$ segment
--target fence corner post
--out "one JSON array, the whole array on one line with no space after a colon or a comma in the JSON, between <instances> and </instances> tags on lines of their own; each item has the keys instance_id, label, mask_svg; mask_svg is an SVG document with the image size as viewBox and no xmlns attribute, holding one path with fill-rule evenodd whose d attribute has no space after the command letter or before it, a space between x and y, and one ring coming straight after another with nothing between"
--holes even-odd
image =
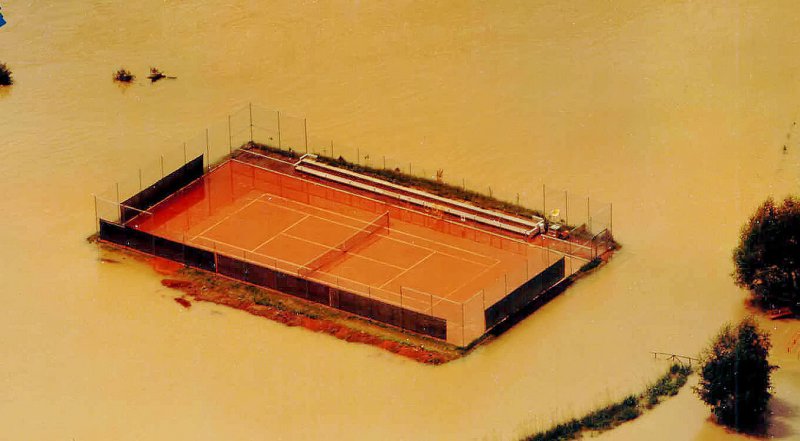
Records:
<instances>
[{"instance_id":1,"label":"fence corner post","mask_svg":"<svg viewBox=\"0 0 800 441\"><path fill-rule=\"evenodd\" d=\"M253 129L253 123L252 106L252 102L250 102L249 105L249 116L250 138L250 142L253 143L254 142Z\"/></svg>"}]
</instances>

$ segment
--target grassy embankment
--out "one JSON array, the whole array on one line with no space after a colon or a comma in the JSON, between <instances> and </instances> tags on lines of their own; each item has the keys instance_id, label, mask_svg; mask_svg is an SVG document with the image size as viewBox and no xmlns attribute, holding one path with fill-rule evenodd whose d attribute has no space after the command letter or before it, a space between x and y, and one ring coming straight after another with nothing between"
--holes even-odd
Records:
<instances>
[{"instance_id":1,"label":"grassy embankment","mask_svg":"<svg viewBox=\"0 0 800 441\"><path fill-rule=\"evenodd\" d=\"M685 365L674 364L667 373L645 389L641 394L627 396L622 400L593 411L584 416L557 425L547 430L525 437L522 441L554 441L576 439L585 434L596 433L610 430L626 422L637 418L644 412L659 404L663 399L676 395L686 382L693 369Z\"/></svg>"},{"instance_id":2,"label":"grassy embankment","mask_svg":"<svg viewBox=\"0 0 800 441\"><path fill-rule=\"evenodd\" d=\"M335 158L319 155L317 157L320 162L352 171L379 178L401 185L419 188L443 197L467 201L488 209L493 209L529 217L534 216L545 217L541 211L528 208L511 202L503 201L488 195L458 186L423 177L416 176L405 173L398 169L387 169L352 163L341 157ZM247 143L244 148L254 148L291 159L298 159L302 155L292 150L286 150L257 143Z\"/></svg>"}]
</instances>

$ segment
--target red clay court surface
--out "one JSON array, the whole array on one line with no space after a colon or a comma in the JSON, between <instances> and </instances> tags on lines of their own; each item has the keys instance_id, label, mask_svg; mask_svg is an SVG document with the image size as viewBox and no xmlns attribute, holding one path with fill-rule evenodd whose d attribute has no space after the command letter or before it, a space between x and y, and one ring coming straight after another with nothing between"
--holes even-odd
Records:
<instances>
[{"instance_id":1,"label":"red clay court surface","mask_svg":"<svg viewBox=\"0 0 800 441\"><path fill-rule=\"evenodd\" d=\"M516 241L508 250L496 243L502 239L493 236L486 242L477 241L474 230L468 238L402 220L414 216L428 216L405 208L389 207L385 203L347 192L340 187L236 161L228 161L149 210L150 214L137 217L128 224L148 233L295 274L306 265L352 236L389 211L389 229L383 228L343 255L305 277L442 318L461 323L465 320L464 303L477 303L481 312L548 266L547 251Z\"/></svg>"}]
</instances>

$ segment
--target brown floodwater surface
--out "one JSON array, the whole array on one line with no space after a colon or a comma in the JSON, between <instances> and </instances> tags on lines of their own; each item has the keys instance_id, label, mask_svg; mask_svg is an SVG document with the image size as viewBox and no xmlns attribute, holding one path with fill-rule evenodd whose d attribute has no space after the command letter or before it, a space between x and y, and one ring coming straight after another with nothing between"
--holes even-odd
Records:
<instances>
[{"instance_id":1,"label":"brown floodwater surface","mask_svg":"<svg viewBox=\"0 0 800 441\"><path fill-rule=\"evenodd\" d=\"M0 94L0 190L5 211L0 221L0 397L0 438L49 440L234 439L510 439L638 389L666 369L648 351L696 354L723 322L745 315L744 293L732 284L730 254L743 221L767 195L781 197L800 188L800 81L800 17L793 2L558 2L554 1L442 2L144 1L79 0L59 2L9 0L1 3L8 24L0 29L0 60L13 68L16 85ZM310 135L358 146L374 155L390 155L451 176L468 176L470 184L529 200L540 194L542 183L614 202L614 232L625 247L607 265L495 341L460 360L438 367L425 366L376 349L281 325L221 306L198 303L184 310L150 267L125 260L119 264L100 261L96 248L83 240L95 227L91 194L199 132L249 101L308 117ZM706 422L707 412L687 391L630 426L634 439L660 429L664 439L726 439L730 436ZM797 354L785 351L800 323L764 323L775 328L776 395L782 438L799 437L800 379ZM111 74L122 65L135 72L138 81L123 89L111 81ZM150 84L144 77L151 65L179 78Z\"/></svg>"}]
</instances>

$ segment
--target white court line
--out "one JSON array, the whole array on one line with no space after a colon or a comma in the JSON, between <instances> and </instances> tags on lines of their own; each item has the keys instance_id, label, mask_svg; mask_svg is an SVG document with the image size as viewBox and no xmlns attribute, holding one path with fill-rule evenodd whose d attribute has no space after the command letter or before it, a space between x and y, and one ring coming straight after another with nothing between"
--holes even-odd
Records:
<instances>
[{"instance_id":1,"label":"white court line","mask_svg":"<svg viewBox=\"0 0 800 441\"><path fill-rule=\"evenodd\" d=\"M500 263L498 262L487 267L470 280L462 284L447 294L444 298L448 298L452 295L477 279L495 267Z\"/></svg>"},{"instance_id":2,"label":"white court line","mask_svg":"<svg viewBox=\"0 0 800 441\"><path fill-rule=\"evenodd\" d=\"M254 250L258 250L260 248L273 240L278 237L285 232L311 216L312 215L306 214L305 215L305 216L290 225L268 239L254 248Z\"/></svg>"},{"instance_id":3,"label":"white court line","mask_svg":"<svg viewBox=\"0 0 800 441\"><path fill-rule=\"evenodd\" d=\"M207 228L193 237L192 240L196 239L198 237L202 236L206 233L231 217L236 214L258 201L258 198L252 200L245 205L224 217L224 218Z\"/></svg>"},{"instance_id":4,"label":"white court line","mask_svg":"<svg viewBox=\"0 0 800 441\"><path fill-rule=\"evenodd\" d=\"M302 267L298 264L280 259L240 247L221 241L212 239L204 236L200 236L201 239L207 240L213 243L215 242L234 249L244 251L250 254L260 256L276 262L281 262L298 268ZM400 296L400 293L381 289L374 287L371 285L325 271L322 272L324 273L337 278L339 280L349 282L356 286L362 286L371 290L377 290L372 292L391 294L391 296ZM333 286L331 282L320 279L316 279L312 277L303 277L310 280L315 280L326 285ZM244 259L263 266L265 263L252 260L245 257ZM286 272L286 269L282 269L275 266L273 267L279 271ZM385 297L380 297L385 300L391 300ZM352 291L359 294L363 294L354 290ZM238 258L235 255L230 257ZM208 249L208 246L202 246Z\"/></svg>"},{"instance_id":5,"label":"white court line","mask_svg":"<svg viewBox=\"0 0 800 441\"><path fill-rule=\"evenodd\" d=\"M255 164L240 160L232 157L229 161L235 162L249 166L253 168L265 171L272 174L286 177L293 180L307 183L319 187L327 188L339 193L347 194L364 200L368 200L383 206L390 205L398 209L438 220L461 227L498 237L502 239L517 243L523 245L527 245L527 242L481 229L468 225L461 224L444 219L439 219L427 214L414 210L410 210L407 208L382 201L335 187L293 175L291 175Z\"/></svg>"},{"instance_id":6,"label":"white court line","mask_svg":"<svg viewBox=\"0 0 800 441\"><path fill-rule=\"evenodd\" d=\"M283 233L282 235L296 240L308 243L322 247L328 250L333 250L337 248L330 246L317 242L287 233ZM405 268L392 264L362 255L357 253L347 253L369 261L370 261L397 269L401 270L405 270Z\"/></svg>"},{"instance_id":7,"label":"white court line","mask_svg":"<svg viewBox=\"0 0 800 441\"><path fill-rule=\"evenodd\" d=\"M391 205L398 209L431 218L431 216L420 212L377 200L323 184L290 175L235 159L232 160L239 163L274 175L283 176L296 181L304 182L310 185L327 188L338 193L348 194L361 199L368 200L381 206ZM458 250L465 253L487 258L488 256L445 243L428 239L405 232L399 231L402 234L446 247ZM435 219L451 224L501 238L502 239L522 245L528 246L528 243L494 233L442 219ZM339 216L361 221L360 219L353 218L344 214L317 207L312 205L287 199L273 193L268 193L264 192L279 199L284 199L301 205L308 206L321 211L335 214ZM347 205L343 203L331 201L338 205ZM368 211L357 208L351 207L361 211ZM278 183L274 185L282 186L282 184Z\"/></svg>"},{"instance_id":8,"label":"white court line","mask_svg":"<svg viewBox=\"0 0 800 441\"><path fill-rule=\"evenodd\" d=\"M378 235L387 239L409 246L417 247L429 251L435 251L452 258L463 260L477 265L486 266L486 262L481 262L458 256L432 248L408 241L398 239L392 236L402 235L421 240L425 242L460 251L460 252L473 255L496 262L501 261L492 257L460 248L455 246L425 238L401 231L390 228L390 232L394 231L394 234L384 234L378 233ZM369 222L333 211L328 210L311 205L289 199L270 193L264 193L264 194L276 199L290 202L305 207L309 207L313 210L317 210L328 213L343 218L358 221L365 224ZM358 228L348 224L311 214L322 221L358 230ZM278 207L293 211L300 213L308 213L308 210L303 211L291 207L287 207L267 200L259 199L260 202L274 205Z\"/></svg>"},{"instance_id":9,"label":"white court line","mask_svg":"<svg viewBox=\"0 0 800 441\"><path fill-rule=\"evenodd\" d=\"M406 269L394 277L382 284L379 288L382 289L387 285L398 278L405 274L412 269L421 264L436 253L436 251L432 251L432 252L423 258L410 267Z\"/></svg>"}]
</instances>

